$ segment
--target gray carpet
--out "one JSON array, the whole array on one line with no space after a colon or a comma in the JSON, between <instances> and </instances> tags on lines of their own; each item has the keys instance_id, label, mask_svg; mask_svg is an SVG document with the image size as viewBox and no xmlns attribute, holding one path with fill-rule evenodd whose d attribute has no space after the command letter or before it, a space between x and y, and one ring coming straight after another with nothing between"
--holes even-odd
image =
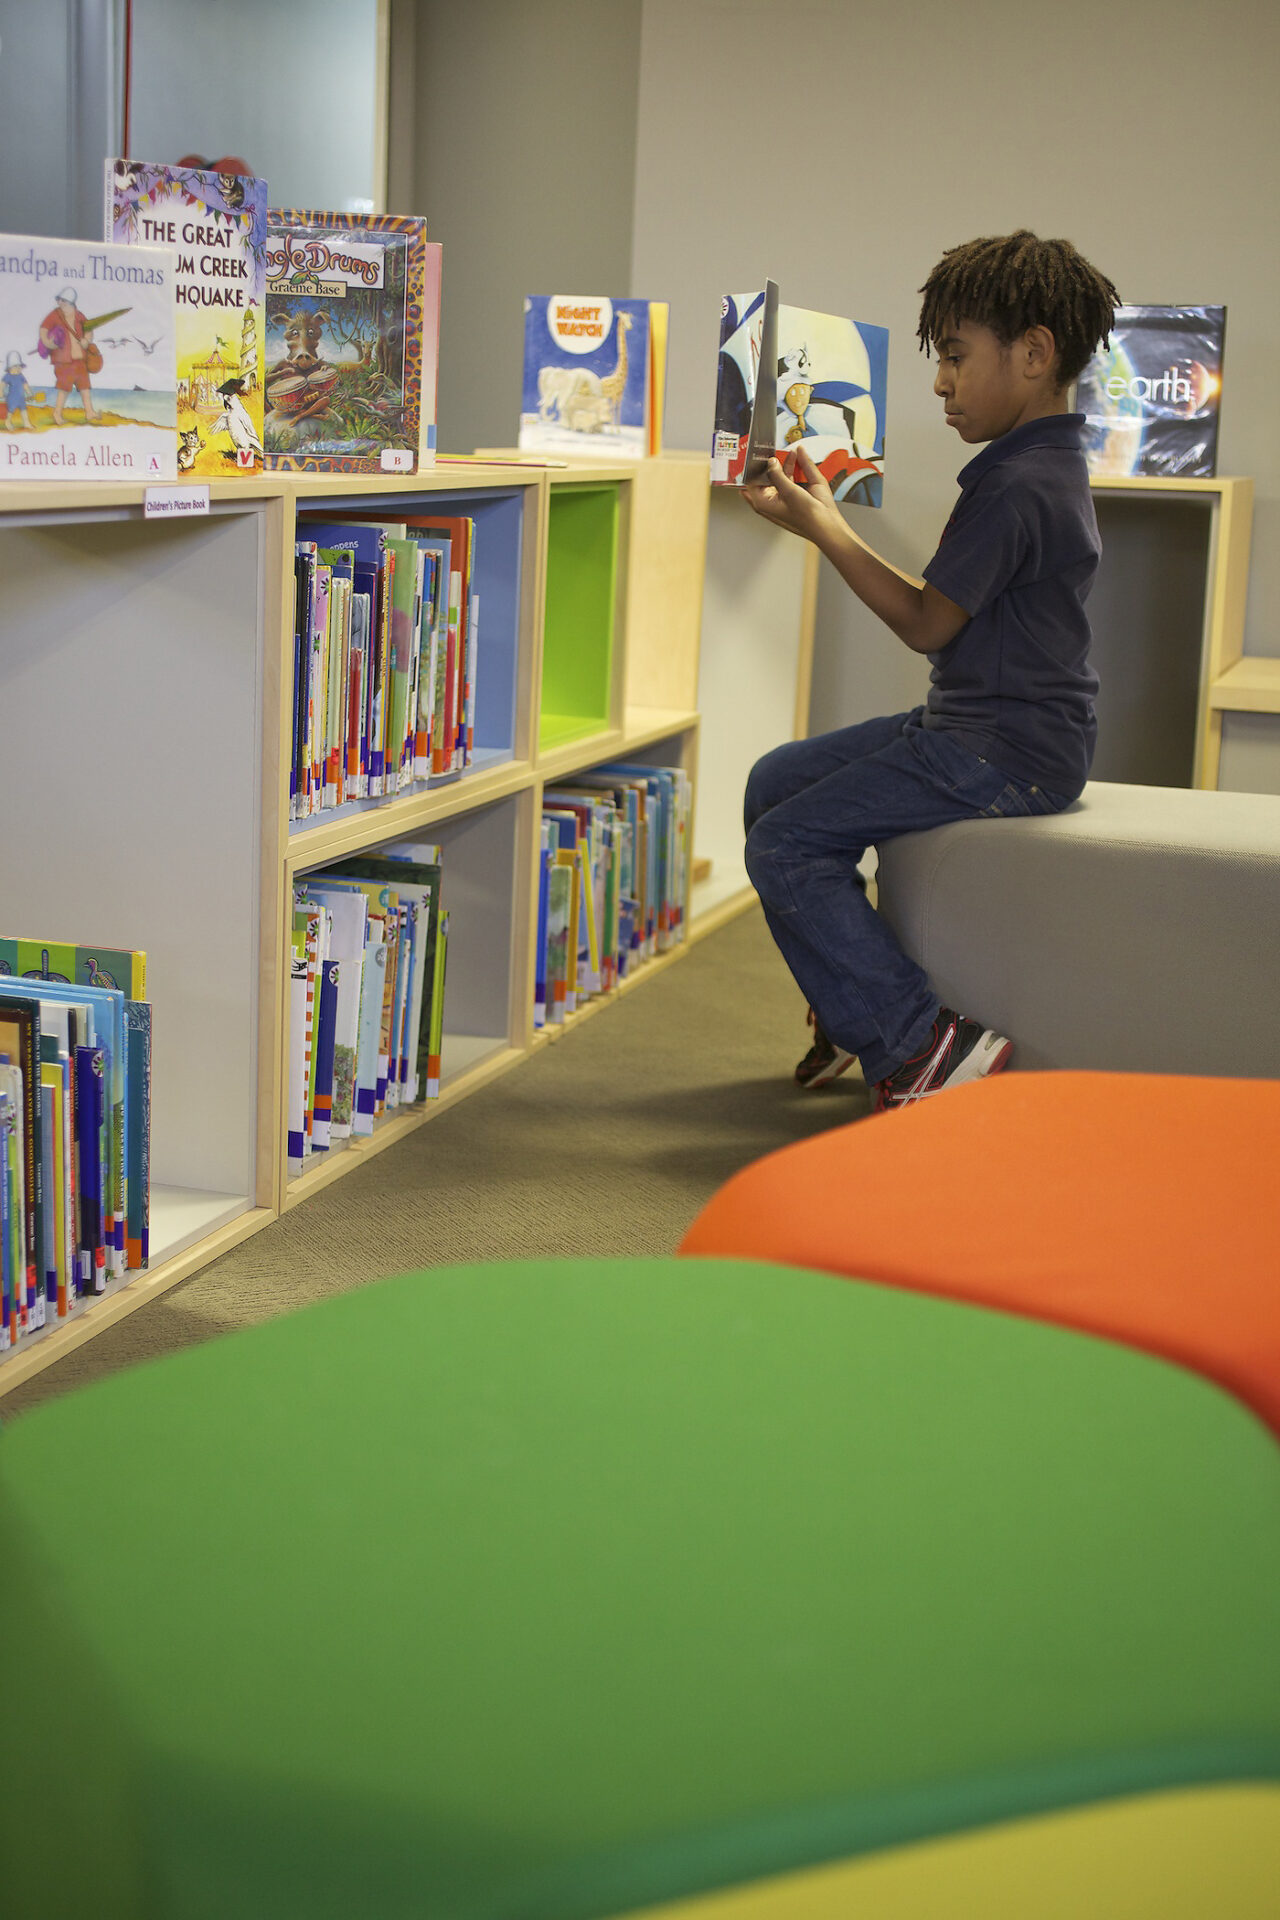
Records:
<instances>
[{"instance_id":1,"label":"gray carpet","mask_svg":"<svg viewBox=\"0 0 1280 1920\"><path fill-rule=\"evenodd\" d=\"M681 960L478 1093L443 1111L425 1126L1 1400L0 1417L16 1416L46 1398L129 1365L403 1270L444 1263L535 1256L669 1253L705 1201L734 1171L770 1150L865 1114L869 1095L854 1072L821 1093L806 1094L795 1087L790 1070L808 1044L803 1004L757 912L753 910L702 940Z\"/></svg>"}]
</instances>

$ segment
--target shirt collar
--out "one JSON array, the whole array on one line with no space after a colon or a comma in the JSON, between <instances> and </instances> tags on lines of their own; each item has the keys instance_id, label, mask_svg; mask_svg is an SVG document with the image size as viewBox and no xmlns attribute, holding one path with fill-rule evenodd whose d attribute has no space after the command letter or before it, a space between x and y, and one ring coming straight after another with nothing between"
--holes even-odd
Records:
<instances>
[{"instance_id":1,"label":"shirt collar","mask_svg":"<svg viewBox=\"0 0 1280 1920\"><path fill-rule=\"evenodd\" d=\"M962 469L957 478L961 489L967 491L991 468L1010 456L1033 447L1042 445L1067 450L1081 450L1081 432L1087 417L1082 413L1069 413L1062 415L1048 415L1025 423L992 441Z\"/></svg>"}]
</instances>

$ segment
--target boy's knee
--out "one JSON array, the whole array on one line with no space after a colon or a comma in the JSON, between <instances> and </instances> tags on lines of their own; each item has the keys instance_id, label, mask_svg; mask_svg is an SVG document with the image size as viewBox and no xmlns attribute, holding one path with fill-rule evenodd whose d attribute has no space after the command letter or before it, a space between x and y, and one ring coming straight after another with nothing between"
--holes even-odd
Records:
<instances>
[{"instance_id":1,"label":"boy's knee","mask_svg":"<svg viewBox=\"0 0 1280 1920\"><path fill-rule=\"evenodd\" d=\"M791 796L793 782L787 777L786 766L796 743L785 743L764 755L753 764L747 779L744 800L745 829L749 832L762 815L783 799Z\"/></svg>"}]
</instances>

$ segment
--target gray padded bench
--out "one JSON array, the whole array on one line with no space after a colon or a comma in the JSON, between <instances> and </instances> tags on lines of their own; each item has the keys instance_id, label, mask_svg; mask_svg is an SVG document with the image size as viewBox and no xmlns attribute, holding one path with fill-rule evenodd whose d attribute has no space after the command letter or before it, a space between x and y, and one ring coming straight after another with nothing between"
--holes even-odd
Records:
<instances>
[{"instance_id":1,"label":"gray padded bench","mask_svg":"<svg viewBox=\"0 0 1280 1920\"><path fill-rule=\"evenodd\" d=\"M879 854L879 904L907 951L923 965L943 1000L1015 1039L1014 1067L1098 1069L1280 1078L1280 797L1095 783L1063 815L965 822L887 842Z\"/></svg>"}]
</instances>

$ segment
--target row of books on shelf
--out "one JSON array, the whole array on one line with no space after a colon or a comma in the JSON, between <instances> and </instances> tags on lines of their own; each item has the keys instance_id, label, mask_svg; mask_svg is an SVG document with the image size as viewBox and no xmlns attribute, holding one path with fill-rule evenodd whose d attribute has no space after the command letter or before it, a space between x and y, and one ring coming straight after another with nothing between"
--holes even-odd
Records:
<instances>
[{"instance_id":1,"label":"row of books on shelf","mask_svg":"<svg viewBox=\"0 0 1280 1920\"><path fill-rule=\"evenodd\" d=\"M74 1313L80 1304L105 1293L114 1281L149 1264L151 1007L146 998L146 955L0 937L0 1354Z\"/></svg>"},{"instance_id":2,"label":"row of books on shelf","mask_svg":"<svg viewBox=\"0 0 1280 1920\"><path fill-rule=\"evenodd\" d=\"M475 586L476 525L468 516L367 523L299 522L305 536L296 541L293 710L290 817L304 820L353 800L390 799L419 781L460 772L470 764L473 751L479 596Z\"/></svg>"},{"instance_id":3,"label":"row of books on shelf","mask_svg":"<svg viewBox=\"0 0 1280 1920\"><path fill-rule=\"evenodd\" d=\"M691 811L691 782L684 769L618 764L599 767L544 791L541 829L534 1009L534 1027L560 1023L590 998L618 986L634 963L667 950L683 938Z\"/></svg>"},{"instance_id":4,"label":"row of books on shelf","mask_svg":"<svg viewBox=\"0 0 1280 1920\"><path fill-rule=\"evenodd\" d=\"M288 1173L296 1178L315 1157L373 1132L376 1119L439 1095L448 919L441 906L441 851L438 846L404 844L381 854L355 858L297 881L293 899L290 987L290 1064L288 1094Z\"/></svg>"}]
</instances>

